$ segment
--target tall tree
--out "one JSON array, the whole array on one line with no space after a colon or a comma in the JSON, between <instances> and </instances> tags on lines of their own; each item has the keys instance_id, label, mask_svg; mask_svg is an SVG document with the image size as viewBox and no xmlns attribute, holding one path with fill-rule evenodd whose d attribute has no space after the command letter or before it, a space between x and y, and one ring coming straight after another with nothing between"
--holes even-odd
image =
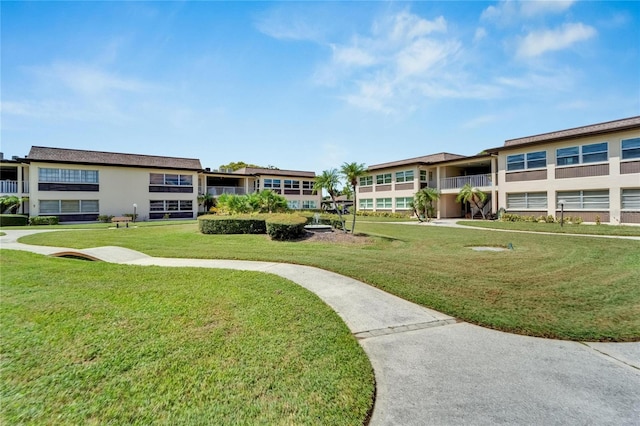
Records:
<instances>
[{"instance_id":1,"label":"tall tree","mask_svg":"<svg viewBox=\"0 0 640 426\"><path fill-rule=\"evenodd\" d=\"M320 176L316 176L313 189L314 193L325 191L328 193L333 203L337 210L343 230L346 234L346 228L345 221L339 208L337 208L336 197L339 192L338 187L340 184L340 175L336 169L324 170Z\"/></svg>"},{"instance_id":2,"label":"tall tree","mask_svg":"<svg viewBox=\"0 0 640 426\"><path fill-rule=\"evenodd\" d=\"M461 203L468 203L473 206L480 210L483 219L487 219L486 218L483 208L488 197L487 194L481 191L477 188L473 188L470 184L465 184L461 189L457 197L456 198L456 202Z\"/></svg>"},{"instance_id":3,"label":"tall tree","mask_svg":"<svg viewBox=\"0 0 640 426\"><path fill-rule=\"evenodd\" d=\"M345 162L340 169L340 173L344 176L348 183L351 187L353 197L352 216L353 216L351 232L353 234L355 229L356 215L357 198L356 193L356 187L358 183L358 179L362 176L364 176L367 172L365 164L361 163L360 164L355 162L349 163Z\"/></svg>"},{"instance_id":4,"label":"tall tree","mask_svg":"<svg viewBox=\"0 0 640 426\"><path fill-rule=\"evenodd\" d=\"M256 165L254 164L247 163L243 161L239 161L237 162L231 162L227 164L218 166L221 169L231 169L234 171L247 167L254 168L264 168L266 167Z\"/></svg>"},{"instance_id":5,"label":"tall tree","mask_svg":"<svg viewBox=\"0 0 640 426\"><path fill-rule=\"evenodd\" d=\"M411 204L418 218L418 220L422 222L421 216L425 218L428 221L430 221L432 217L434 208L433 206L433 202L439 199L440 195L439 191L435 188L425 187L417 192L414 196L414 198Z\"/></svg>"}]
</instances>

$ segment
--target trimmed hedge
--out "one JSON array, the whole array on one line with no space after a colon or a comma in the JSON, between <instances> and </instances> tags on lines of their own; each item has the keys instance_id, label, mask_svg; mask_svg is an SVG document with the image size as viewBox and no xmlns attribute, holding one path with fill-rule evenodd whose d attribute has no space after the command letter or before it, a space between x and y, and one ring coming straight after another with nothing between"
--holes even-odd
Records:
<instances>
[{"instance_id":1,"label":"trimmed hedge","mask_svg":"<svg viewBox=\"0 0 640 426\"><path fill-rule=\"evenodd\" d=\"M203 215L198 218L199 228L200 232L206 234L268 234L272 239L281 241L298 239L306 233L304 226L310 221L305 217L298 214L281 214L273 215L261 214L259 215L239 215L231 216L209 215Z\"/></svg>"},{"instance_id":2,"label":"trimmed hedge","mask_svg":"<svg viewBox=\"0 0 640 426\"><path fill-rule=\"evenodd\" d=\"M29 218L29 224L32 225L57 225L60 219L56 216L36 216L34 217Z\"/></svg>"},{"instance_id":3,"label":"trimmed hedge","mask_svg":"<svg viewBox=\"0 0 640 426\"><path fill-rule=\"evenodd\" d=\"M199 231L205 234L266 234L266 225L264 217L258 216L228 216L208 215L198 216Z\"/></svg>"},{"instance_id":4,"label":"trimmed hedge","mask_svg":"<svg viewBox=\"0 0 640 426\"><path fill-rule=\"evenodd\" d=\"M0 226L26 226L28 223L28 216L19 214L0 214Z\"/></svg>"},{"instance_id":5,"label":"trimmed hedge","mask_svg":"<svg viewBox=\"0 0 640 426\"><path fill-rule=\"evenodd\" d=\"M304 227L307 223L307 218L296 215L278 215L269 217L266 221L266 229L267 233L272 239L282 241L298 239L304 235L306 231L305 231Z\"/></svg>"}]
</instances>

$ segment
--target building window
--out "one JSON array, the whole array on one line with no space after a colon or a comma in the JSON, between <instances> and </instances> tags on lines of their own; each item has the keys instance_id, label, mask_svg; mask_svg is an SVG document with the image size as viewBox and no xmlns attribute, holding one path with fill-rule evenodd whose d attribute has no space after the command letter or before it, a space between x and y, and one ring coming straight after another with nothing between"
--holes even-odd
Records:
<instances>
[{"instance_id":1,"label":"building window","mask_svg":"<svg viewBox=\"0 0 640 426\"><path fill-rule=\"evenodd\" d=\"M409 182L413 181L414 177L414 173L412 169L408 171L396 172L396 182Z\"/></svg>"},{"instance_id":2,"label":"building window","mask_svg":"<svg viewBox=\"0 0 640 426\"><path fill-rule=\"evenodd\" d=\"M181 211L193 211L193 200L150 200L150 211L155 212L162 211L160 212Z\"/></svg>"},{"instance_id":3,"label":"building window","mask_svg":"<svg viewBox=\"0 0 640 426\"><path fill-rule=\"evenodd\" d=\"M529 169L542 168L546 167L546 151L539 151L523 154L519 154L507 156L507 171L516 171Z\"/></svg>"},{"instance_id":4,"label":"building window","mask_svg":"<svg viewBox=\"0 0 640 426\"><path fill-rule=\"evenodd\" d=\"M421 170L420 173L420 181L423 182L427 182L427 171L425 170Z\"/></svg>"},{"instance_id":5,"label":"building window","mask_svg":"<svg viewBox=\"0 0 640 426\"><path fill-rule=\"evenodd\" d=\"M640 189L623 189L621 195L621 208L627 210L640 210Z\"/></svg>"},{"instance_id":6,"label":"building window","mask_svg":"<svg viewBox=\"0 0 640 426\"><path fill-rule=\"evenodd\" d=\"M193 186L193 176L191 175L172 174L150 173L150 184L153 185L176 186Z\"/></svg>"},{"instance_id":7,"label":"building window","mask_svg":"<svg viewBox=\"0 0 640 426\"><path fill-rule=\"evenodd\" d=\"M392 177L391 173L386 173L388 174L380 174L376 175L376 183L377 185L384 184L390 184L392 181Z\"/></svg>"},{"instance_id":8,"label":"building window","mask_svg":"<svg viewBox=\"0 0 640 426\"><path fill-rule=\"evenodd\" d=\"M392 198L379 198L377 199L376 200L376 208L379 209L391 209L392 207Z\"/></svg>"},{"instance_id":9,"label":"building window","mask_svg":"<svg viewBox=\"0 0 640 426\"><path fill-rule=\"evenodd\" d=\"M622 151L622 160L640 158L640 138L634 138L632 139L622 140L621 153Z\"/></svg>"},{"instance_id":10,"label":"building window","mask_svg":"<svg viewBox=\"0 0 640 426\"><path fill-rule=\"evenodd\" d=\"M314 182L312 181L302 181L302 186L303 190L313 190L314 184Z\"/></svg>"},{"instance_id":11,"label":"building window","mask_svg":"<svg viewBox=\"0 0 640 426\"><path fill-rule=\"evenodd\" d=\"M85 183L98 184L98 170L59 169L55 168L39 168L39 182L46 183Z\"/></svg>"},{"instance_id":12,"label":"building window","mask_svg":"<svg viewBox=\"0 0 640 426\"><path fill-rule=\"evenodd\" d=\"M287 203L289 209L299 209L299 200L288 200Z\"/></svg>"},{"instance_id":13,"label":"building window","mask_svg":"<svg viewBox=\"0 0 640 426\"><path fill-rule=\"evenodd\" d=\"M601 210L609 208L609 190L596 190L594 191L574 191L558 192L556 197L557 207L560 210L560 200L564 200L564 210L581 209L592 209Z\"/></svg>"},{"instance_id":14,"label":"building window","mask_svg":"<svg viewBox=\"0 0 640 426\"><path fill-rule=\"evenodd\" d=\"M317 207L316 201L314 200L303 200L302 203L302 208L305 209L316 209Z\"/></svg>"},{"instance_id":15,"label":"building window","mask_svg":"<svg viewBox=\"0 0 640 426\"><path fill-rule=\"evenodd\" d=\"M411 208L411 204L413 200L413 197L400 197L396 198L396 209L407 209Z\"/></svg>"},{"instance_id":16,"label":"building window","mask_svg":"<svg viewBox=\"0 0 640 426\"><path fill-rule=\"evenodd\" d=\"M363 176L365 177L360 177L359 181L359 185L362 186L372 186L373 184L373 176Z\"/></svg>"},{"instance_id":17,"label":"building window","mask_svg":"<svg viewBox=\"0 0 640 426\"><path fill-rule=\"evenodd\" d=\"M296 180L284 180L284 188L287 189L299 189L300 187L300 181Z\"/></svg>"},{"instance_id":18,"label":"building window","mask_svg":"<svg viewBox=\"0 0 640 426\"><path fill-rule=\"evenodd\" d=\"M608 160L608 143L606 142L566 148L560 148L556 150L557 166L564 166L575 165L583 163L603 162Z\"/></svg>"},{"instance_id":19,"label":"building window","mask_svg":"<svg viewBox=\"0 0 640 426\"><path fill-rule=\"evenodd\" d=\"M373 209L373 199L360 199L359 202L359 208L363 210L368 210Z\"/></svg>"},{"instance_id":20,"label":"building window","mask_svg":"<svg viewBox=\"0 0 640 426\"><path fill-rule=\"evenodd\" d=\"M40 200L40 205L39 214L66 214L89 213L99 213L99 200Z\"/></svg>"},{"instance_id":21,"label":"building window","mask_svg":"<svg viewBox=\"0 0 640 426\"><path fill-rule=\"evenodd\" d=\"M547 194L544 192L537 192L535 193L517 193L507 194L507 209L547 209Z\"/></svg>"},{"instance_id":22,"label":"building window","mask_svg":"<svg viewBox=\"0 0 640 426\"><path fill-rule=\"evenodd\" d=\"M281 187L281 180L279 179L264 179L264 188L267 189L280 189Z\"/></svg>"}]
</instances>

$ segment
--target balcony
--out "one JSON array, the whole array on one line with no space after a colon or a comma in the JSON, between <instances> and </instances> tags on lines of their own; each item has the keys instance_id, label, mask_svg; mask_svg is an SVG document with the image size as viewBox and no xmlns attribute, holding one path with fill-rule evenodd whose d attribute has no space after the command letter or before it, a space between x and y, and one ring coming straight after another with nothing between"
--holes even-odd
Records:
<instances>
[{"instance_id":1,"label":"balcony","mask_svg":"<svg viewBox=\"0 0 640 426\"><path fill-rule=\"evenodd\" d=\"M6 180L0 182L0 194L17 194L21 192L25 194L29 193L29 182L27 181L22 182L22 191L18 190L20 185L18 181Z\"/></svg>"},{"instance_id":2,"label":"balcony","mask_svg":"<svg viewBox=\"0 0 640 426\"><path fill-rule=\"evenodd\" d=\"M237 187L215 186L212 187L208 187L207 191L210 195L214 196L219 196L223 194L244 195L246 190L242 187Z\"/></svg>"},{"instance_id":3,"label":"balcony","mask_svg":"<svg viewBox=\"0 0 640 426\"><path fill-rule=\"evenodd\" d=\"M440 190L453 189L457 189L461 188L465 185L468 184L474 187L486 187L492 185L492 181L491 174L482 174L478 175L462 176L442 178L440 180Z\"/></svg>"}]
</instances>

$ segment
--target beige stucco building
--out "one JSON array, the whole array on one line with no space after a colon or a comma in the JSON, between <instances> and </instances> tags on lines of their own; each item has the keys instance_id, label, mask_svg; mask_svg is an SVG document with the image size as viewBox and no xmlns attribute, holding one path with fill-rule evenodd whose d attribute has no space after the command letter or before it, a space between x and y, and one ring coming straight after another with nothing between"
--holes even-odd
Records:
<instances>
[{"instance_id":1,"label":"beige stucco building","mask_svg":"<svg viewBox=\"0 0 640 426\"><path fill-rule=\"evenodd\" d=\"M441 194L435 208L438 219L480 216L480 212L454 200L466 183L488 195L482 212L496 214L501 210L531 216L558 216L561 209L568 215L581 217L586 222L621 223L640 223L640 116L532 136L508 140L500 147L485 149L480 155L468 157L447 152L369 166L367 175L360 178L356 189L358 210L411 213L410 203L418 190L425 187L435 188ZM29 200L20 210L31 215L56 215L63 221L97 220L98 215L119 215L136 212L141 220L169 218L194 218L202 207L198 206L198 196L207 193L216 197L224 193L243 194L269 189L286 197L291 209L318 209L321 205L321 194L313 194L314 172L260 168L245 168L237 171L203 169L198 159L153 156L41 147L33 147L26 158L0 159L0 195L28 196Z\"/></svg>"},{"instance_id":2,"label":"beige stucco building","mask_svg":"<svg viewBox=\"0 0 640 426\"><path fill-rule=\"evenodd\" d=\"M198 196L208 193L216 197L224 193L246 194L265 189L270 189L286 197L292 209L314 209L320 207L321 195L312 193L315 172L250 168L235 171L203 169L198 159L54 148L33 146L26 157L0 161L0 195L13 195L30 198L21 207L20 211L31 216L58 216L61 222L96 221L99 215L121 216L125 214L137 214L139 220L195 218L204 207L198 205Z\"/></svg>"},{"instance_id":3,"label":"beige stucco building","mask_svg":"<svg viewBox=\"0 0 640 426\"><path fill-rule=\"evenodd\" d=\"M357 190L359 210L398 212L410 212L409 202L418 190L427 186L439 190L440 198L436 204L437 218L454 218L478 215L471 206L456 203L455 198L465 183L486 193L488 198L483 209L486 213L497 213L501 209L514 213L537 216L558 216L561 208L569 215L578 216L588 222L600 221L604 223L640 223L640 116L506 141L503 146L483 150L483 154L471 157L442 153L370 166L368 175L361 178Z\"/></svg>"}]
</instances>

